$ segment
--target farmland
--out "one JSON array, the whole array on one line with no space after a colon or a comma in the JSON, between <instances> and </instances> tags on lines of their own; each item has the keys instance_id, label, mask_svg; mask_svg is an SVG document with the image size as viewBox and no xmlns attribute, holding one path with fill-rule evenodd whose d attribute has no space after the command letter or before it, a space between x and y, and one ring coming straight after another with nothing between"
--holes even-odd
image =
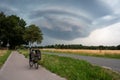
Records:
<instances>
[{"instance_id":1,"label":"farmland","mask_svg":"<svg viewBox=\"0 0 120 80\"><path fill-rule=\"evenodd\" d=\"M6 52L6 50L0 50L0 56L3 56Z\"/></svg>"},{"instance_id":2,"label":"farmland","mask_svg":"<svg viewBox=\"0 0 120 80\"><path fill-rule=\"evenodd\" d=\"M72 54L76 54L88 56L92 56L101 57L114 58L120 59L120 50L89 50L85 49L87 50L83 49L41 49L41 51L45 52L49 52L62 53Z\"/></svg>"}]
</instances>

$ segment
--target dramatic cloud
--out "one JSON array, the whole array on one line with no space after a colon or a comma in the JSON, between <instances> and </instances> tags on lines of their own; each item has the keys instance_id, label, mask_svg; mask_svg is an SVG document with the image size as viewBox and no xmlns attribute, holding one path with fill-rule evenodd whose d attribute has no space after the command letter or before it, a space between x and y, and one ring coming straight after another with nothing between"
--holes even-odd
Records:
<instances>
[{"instance_id":1,"label":"dramatic cloud","mask_svg":"<svg viewBox=\"0 0 120 80\"><path fill-rule=\"evenodd\" d=\"M43 31L45 34L54 38L69 40L79 37L83 37L88 35L86 28L89 29L88 25L91 23L91 20L86 18L87 17L84 17L80 15L78 15L74 13L66 11L61 10L63 11L61 11L57 9L55 10L40 11L37 13L38 12L34 12L38 14L31 15L31 17L29 18L35 19L33 18L37 18L37 21L36 19L32 21L38 25L40 25L43 30Z\"/></svg>"},{"instance_id":2,"label":"dramatic cloud","mask_svg":"<svg viewBox=\"0 0 120 80\"><path fill-rule=\"evenodd\" d=\"M43 5L42 8L36 10L31 12L30 17L30 19L34 19L33 20L32 22L36 23L36 24L41 26L44 33L46 35L50 36L54 38L66 40L70 40L80 37L87 37L90 33L92 31L95 29L97 29L97 27L93 27L91 24L95 18L97 18L101 16L103 16L112 11L106 8L108 7L104 7L104 10L102 9L103 5L101 5L96 1L94 1L91 5L96 7L94 8L95 7L90 7L90 4L86 5L88 6L84 6L87 9L85 10L84 10L80 7L83 7L83 4L85 4L84 0L82 5L80 2L79 5L75 2L73 3L65 4L67 5L63 4L64 5L60 4L63 6L57 5L50 5L52 4ZM99 10L100 12L101 10L101 14L96 14L92 11L94 10L98 12L96 13L100 13ZM44 9L43 7L44 5ZM51 7L48 7L49 6ZM99 9L96 9L97 8ZM108 10L105 10L106 9Z\"/></svg>"},{"instance_id":3,"label":"dramatic cloud","mask_svg":"<svg viewBox=\"0 0 120 80\"><path fill-rule=\"evenodd\" d=\"M107 15L95 20L95 21L92 22L92 24L94 27L99 26L99 28L108 26L109 25L119 22L120 22L120 15L118 14L110 14L112 15Z\"/></svg>"},{"instance_id":4,"label":"dramatic cloud","mask_svg":"<svg viewBox=\"0 0 120 80\"><path fill-rule=\"evenodd\" d=\"M120 22L113 24L109 26L107 26L103 28L95 30L92 32L91 32L90 36L89 36L85 38L79 38L71 41L68 43L80 44L81 43L85 45L94 45L92 44L97 45L107 45L111 46L115 45L119 45L120 41L119 35L120 37L120 30L119 32L120 28Z\"/></svg>"},{"instance_id":5,"label":"dramatic cloud","mask_svg":"<svg viewBox=\"0 0 120 80\"><path fill-rule=\"evenodd\" d=\"M0 12L4 12L6 15L10 15L14 14L15 15L17 11L17 9L12 7L5 4L5 5L0 3Z\"/></svg>"},{"instance_id":6,"label":"dramatic cloud","mask_svg":"<svg viewBox=\"0 0 120 80\"><path fill-rule=\"evenodd\" d=\"M75 43L81 41L82 43L86 43L86 40L88 40L88 42L95 42L94 40L98 37L92 36L92 38L96 38L93 40L92 41L90 35L95 35L99 32L101 32L102 28L106 28L107 29L103 29L105 33L107 31L108 27L115 29L117 25L113 25L120 22L120 4L119 6L120 0L78 0L63 0L65 1L57 0L15 0L0 0L0 11L2 11L6 14L8 15L15 14L21 17L27 21L28 25L34 23L39 26L40 26L45 37L43 43L50 44L57 43L55 42L62 43ZM110 35L106 36L106 38L101 36L101 40L103 40L109 38ZM110 30L111 32L116 33L115 30L113 31ZM114 42L112 40L108 42ZM118 40L120 39L116 38L114 38ZM97 32L95 32L93 31L97 31ZM98 44L100 43L99 41Z\"/></svg>"}]
</instances>

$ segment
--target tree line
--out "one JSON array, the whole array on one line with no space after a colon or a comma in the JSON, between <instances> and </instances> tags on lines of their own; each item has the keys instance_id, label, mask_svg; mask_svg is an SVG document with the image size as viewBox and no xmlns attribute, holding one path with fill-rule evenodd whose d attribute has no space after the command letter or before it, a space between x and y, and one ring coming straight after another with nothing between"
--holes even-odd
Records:
<instances>
[{"instance_id":1,"label":"tree line","mask_svg":"<svg viewBox=\"0 0 120 80\"><path fill-rule=\"evenodd\" d=\"M98 49L101 50L120 50L120 45L114 46L105 46L101 45L97 46L85 46L81 44L73 44L69 45L61 44L57 44L53 45L41 46L41 48L49 48L62 49L85 49L98 50Z\"/></svg>"},{"instance_id":2,"label":"tree line","mask_svg":"<svg viewBox=\"0 0 120 80\"><path fill-rule=\"evenodd\" d=\"M25 25L27 25L24 19L21 18L15 15L10 15L8 16L6 15L2 12L0 12L0 48L3 47L8 47L12 49L13 49L17 46L19 46L23 44L32 44L33 42L37 42L41 43L41 42L43 38L41 28L40 30L39 26L37 26L34 24L32 24L28 26Z\"/></svg>"}]
</instances>

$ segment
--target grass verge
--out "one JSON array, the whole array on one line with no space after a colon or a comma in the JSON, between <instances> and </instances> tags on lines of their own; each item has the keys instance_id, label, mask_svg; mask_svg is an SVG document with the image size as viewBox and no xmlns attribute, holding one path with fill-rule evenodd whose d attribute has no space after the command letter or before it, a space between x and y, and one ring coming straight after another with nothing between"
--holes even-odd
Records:
<instances>
[{"instance_id":1,"label":"grass verge","mask_svg":"<svg viewBox=\"0 0 120 80\"><path fill-rule=\"evenodd\" d=\"M21 49L23 50L19 49L18 51L19 53L24 55L26 59L27 57L28 59L28 56L29 54L27 49Z\"/></svg>"},{"instance_id":2,"label":"grass verge","mask_svg":"<svg viewBox=\"0 0 120 80\"><path fill-rule=\"evenodd\" d=\"M109 70L102 68L98 66L94 66L87 62L83 60L79 60L65 57L55 56L57 55L42 54L42 60L38 63L43 66L44 66L44 67L52 72L57 74L61 76L62 77L64 77L68 80L119 80L120 78L120 74L118 74ZM21 51L19 51L27 57L28 56L28 52L23 50Z\"/></svg>"},{"instance_id":3,"label":"grass verge","mask_svg":"<svg viewBox=\"0 0 120 80\"><path fill-rule=\"evenodd\" d=\"M91 64L83 60L79 60L65 57L61 57L54 55L43 54L42 56L42 60L40 62L41 65L45 67L52 72L57 74L61 76L66 78L68 80L118 80L120 79L120 75L114 75L113 76L114 72L109 71L100 67L91 65Z\"/></svg>"},{"instance_id":4,"label":"grass verge","mask_svg":"<svg viewBox=\"0 0 120 80\"><path fill-rule=\"evenodd\" d=\"M9 56L11 52L9 49L8 51L7 51L1 56L0 57L0 69L2 66L5 62Z\"/></svg>"},{"instance_id":5,"label":"grass verge","mask_svg":"<svg viewBox=\"0 0 120 80\"><path fill-rule=\"evenodd\" d=\"M42 50L42 52L47 52L56 53L60 53L71 54L75 54L79 55L88 56L100 57L109 58L120 59L120 54L113 54L115 53L111 54L108 53L102 54L95 53L97 54L93 53L90 53L86 52L88 53L84 52L73 52L67 51L69 52L64 51L60 51L54 50L56 51L52 50Z\"/></svg>"}]
</instances>

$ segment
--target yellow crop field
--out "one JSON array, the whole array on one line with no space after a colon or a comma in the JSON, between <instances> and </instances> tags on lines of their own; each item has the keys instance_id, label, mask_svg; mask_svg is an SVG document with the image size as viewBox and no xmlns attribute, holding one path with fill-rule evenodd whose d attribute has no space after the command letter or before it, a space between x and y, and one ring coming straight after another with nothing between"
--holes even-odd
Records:
<instances>
[{"instance_id":1,"label":"yellow crop field","mask_svg":"<svg viewBox=\"0 0 120 80\"><path fill-rule=\"evenodd\" d=\"M1 56L5 53L6 53L7 50L0 50L0 56Z\"/></svg>"},{"instance_id":2,"label":"yellow crop field","mask_svg":"<svg viewBox=\"0 0 120 80\"><path fill-rule=\"evenodd\" d=\"M99 55L110 54L120 54L120 50L94 50L80 49L42 49L42 51L46 51L59 52L67 53L71 53L84 54L92 54L90 55L95 54Z\"/></svg>"}]
</instances>

